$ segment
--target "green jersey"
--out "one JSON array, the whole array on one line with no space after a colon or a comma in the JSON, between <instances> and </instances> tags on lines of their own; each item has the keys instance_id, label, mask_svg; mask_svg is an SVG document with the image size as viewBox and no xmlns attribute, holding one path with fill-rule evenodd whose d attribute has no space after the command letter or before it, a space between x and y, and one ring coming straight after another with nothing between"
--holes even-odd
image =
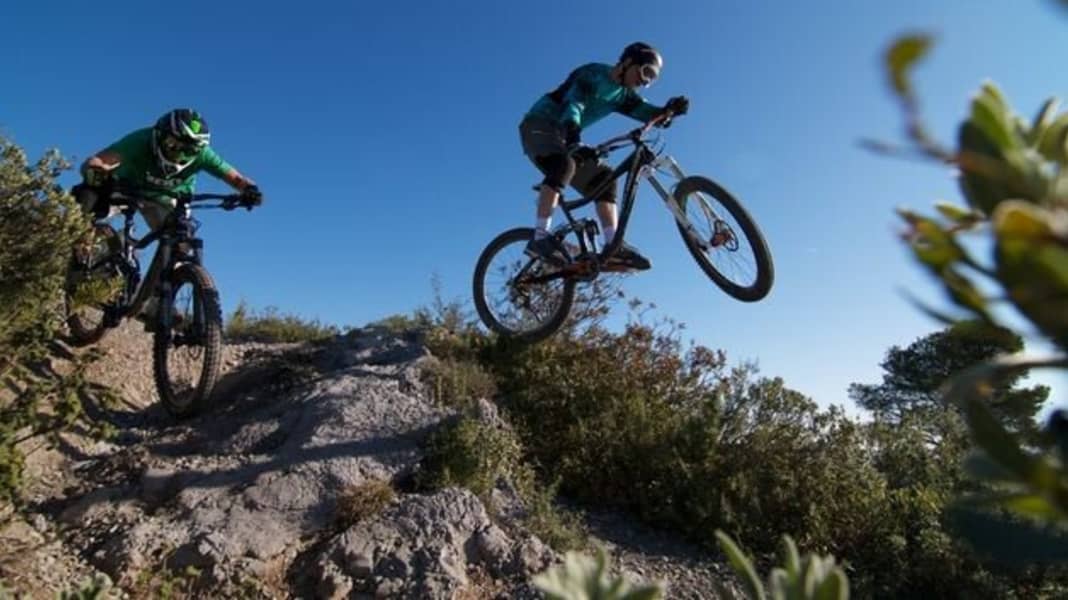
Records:
<instances>
[{"instance_id":1,"label":"green jersey","mask_svg":"<svg viewBox=\"0 0 1068 600\"><path fill-rule=\"evenodd\" d=\"M204 170L219 178L224 178L234 169L209 147L205 146L188 166L176 174L168 176L161 170L155 157L152 140L154 130L150 127L134 131L111 145L105 150L117 154L120 158L120 163L112 173L121 184L144 190L149 198L155 197L150 190L158 190L159 195L193 194L197 172Z\"/></svg>"}]
</instances>

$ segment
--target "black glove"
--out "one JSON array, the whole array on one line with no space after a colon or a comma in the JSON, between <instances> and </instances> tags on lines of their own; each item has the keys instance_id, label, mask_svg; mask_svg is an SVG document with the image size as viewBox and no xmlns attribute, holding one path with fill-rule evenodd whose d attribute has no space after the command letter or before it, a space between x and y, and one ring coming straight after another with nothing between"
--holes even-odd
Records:
<instances>
[{"instance_id":1,"label":"black glove","mask_svg":"<svg viewBox=\"0 0 1068 600\"><path fill-rule=\"evenodd\" d=\"M580 128L577 122L571 121L567 121L563 123L562 127L564 134L565 143L568 148L572 148L580 143Z\"/></svg>"},{"instance_id":2,"label":"black glove","mask_svg":"<svg viewBox=\"0 0 1068 600\"><path fill-rule=\"evenodd\" d=\"M669 99L665 106L665 110L672 112L674 116L680 116L686 114L689 108L689 100L684 96L677 96Z\"/></svg>"},{"instance_id":3,"label":"black glove","mask_svg":"<svg viewBox=\"0 0 1068 600\"><path fill-rule=\"evenodd\" d=\"M98 187L92 187L86 183L82 183L74 186L71 191L80 207L95 220L106 218L110 212L110 208L108 199L110 194L108 190Z\"/></svg>"},{"instance_id":4,"label":"black glove","mask_svg":"<svg viewBox=\"0 0 1068 600\"><path fill-rule=\"evenodd\" d=\"M262 194L256 185L249 185L242 190L241 197L241 203L250 210L255 206L259 206L263 202Z\"/></svg>"},{"instance_id":5,"label":"black glove","mask_svg":"<svg viewBox=\"0 0 1068 600\"><path fill-rule=\"evenodd\" d=\"M597 151L592 147L586 145L578 144L571 149L571 157L578 163L584 163L590 161L596 162L598 159Z\"/></svg>"}]
</instances>

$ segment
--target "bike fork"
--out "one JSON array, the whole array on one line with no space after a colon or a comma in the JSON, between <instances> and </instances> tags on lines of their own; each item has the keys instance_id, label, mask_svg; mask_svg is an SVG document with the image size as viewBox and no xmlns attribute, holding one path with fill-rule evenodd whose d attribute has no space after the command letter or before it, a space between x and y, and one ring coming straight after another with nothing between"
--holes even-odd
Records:
<instances>
[{"instance_id":1,"label":"bike fork","mask_svg":"<svg viewBox=\"0 0 1068 600\"><path fill-rule=\"evenodd\" d=\"M708 250L711 242L704 240L700 234L685 215L677 200L654 175L656 168L665 167L680 181L685 178L685 174L675 160L669 156L665 156L649 166L649 170L644 174L650 183L660 195L677 222L689 235L691 240L695 241L702 250ZM697 197L701 199L700 206L702 210L711 223L715 223L720 220L713 214L699 193Z\"/></svg>"}]
</instances>

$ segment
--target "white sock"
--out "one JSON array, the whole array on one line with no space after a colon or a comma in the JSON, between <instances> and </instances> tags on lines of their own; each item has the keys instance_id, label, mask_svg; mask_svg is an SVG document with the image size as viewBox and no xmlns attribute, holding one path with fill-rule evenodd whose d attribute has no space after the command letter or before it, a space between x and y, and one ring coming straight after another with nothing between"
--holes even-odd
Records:
<instances>
[{"instance_id":1,"label":"white sock","mask_svg":"<svg viewBox=\"0 0 1068 600\"><path fill-rule=\"evenodd\" d=\"M616 233L616 228L606 227L603 230L604 244L607 245L611 243L614 238Z\"/></svg>"},{"instance_id":2,"label":"white sock","mask_svg":"<svg viewBox=\"0 0 1068 600\"><path fill-rule=\"evenodd\" d=\"M546 237L549 233L549 229L551 222L551 216L547 217L537 217L534 239L540 239Z\"/></svg>"}]
</instances>

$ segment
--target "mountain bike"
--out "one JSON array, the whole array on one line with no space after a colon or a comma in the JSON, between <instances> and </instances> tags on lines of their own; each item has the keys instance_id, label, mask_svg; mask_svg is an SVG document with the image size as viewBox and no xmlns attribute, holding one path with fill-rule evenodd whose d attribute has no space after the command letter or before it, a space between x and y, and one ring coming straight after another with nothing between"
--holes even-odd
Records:
<instances>
[{"instance_id":1,"label":"mountain bike","mask_svg":"<svg viewBox=\"0 0 1068 600\"><path fill-rule=\"evenodd\" d=\"M98 341L125 318L140 314L146 303L155 302L154 315L147 316L146 329L153 331L153 361L154 377L160 400L169 413L177 417L189 416L204 407L219 377L222 339L222 321L219 297L214 281L203 265L203 241L196 235L201 223L191 216L194 209L220 208L229 211L242 205L251 210L240 194L202 194L173 196L175 205L159 228L138 239L134 237L134 217L143 203L158 201L133 190L120 190L109 195L109 204L124 214L124 226L121 235L105 220L97 220L87 238L76 244L66 278L65 292L69 338L74 346L84 346ZM140 250L159 241L148 272L142 280L138 255Z\"/></svg>"},{"instance_id":2,"label":"mountain bike","mask_svg":"<svg viewBox=\"0 0 1068 600\"><path fill-rule=\"evenodd\" d=\"M685 246L705 274L725 293L741 301L754 302L766 297L773 284L773 264L766 240L751 216L731 193L708 177L686 175L674 158L663 153L663 146L647 138L653 127L669 125L671 114L666 113L644 125L586 150L598 163L616 151L633 146L633 151L616 166L610 175L585 197L572 200L560 199L559 205L567 220L549 233L563 264L553 264L524 255L524 249L533 234L534 228L514 228L501 233L484 248L476 264L473 281L474 303L482 322L495 333L527 342L541 341L561 328L572 310L577 283L594 281L602 272L626 271L626 267L610 259L621 246L637 194L638 182L644 178L656 190L673 216ZM573 217L573 211L593 202L620 177L626 177L617 234L600 252L597 245L598 225L594 219ZM671 190L657 178L658 173L675 181Z\"/></svg>"}]
</instances>

